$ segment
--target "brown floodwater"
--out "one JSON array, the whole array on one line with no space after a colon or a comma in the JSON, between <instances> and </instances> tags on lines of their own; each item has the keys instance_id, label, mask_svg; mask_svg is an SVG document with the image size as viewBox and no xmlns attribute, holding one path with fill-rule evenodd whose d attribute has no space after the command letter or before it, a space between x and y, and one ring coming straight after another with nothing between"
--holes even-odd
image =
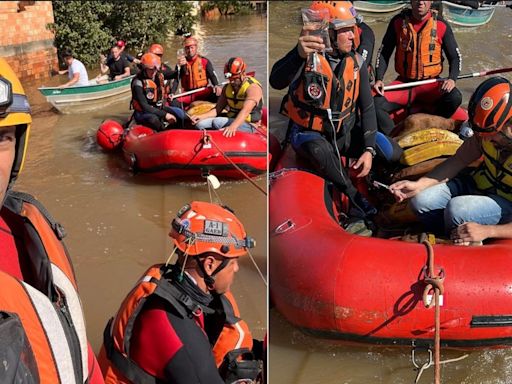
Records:
<instances>
[{"instance_id":1,"label":"brown floodwater","mask_svg":"<svg viewBox=\"0 0 512 384\"><path fill-rule=\"evenodd\" d=\"M27 84L26 90L35 113L25 166L15 189L29 192L36 196L65 228L68 234L65 240L74 264L86 317L88 337L97 351L101 343L103 330L109 318L115 314L122 300L149 265L165 262L172 250L168 234L170 221L181 206L193 200L210 200L206 183L200 180L175 182L160 181L131 174L121 157L105 153L96 145L95 132L102 121L109 118L127 119L130 114L127 101L89 114L61 115L54 112L37 90L41 84ZM212 60L218 75L222 77L224 64L230 56L242 56L247 62L249 71L254 70L266 89L267 45L267 20L265 16L252 15L201 22L197 27L201 53ZM267 241L266 196L247 181L227 181L217 191L220 200L232 208L244 224L248 234L257 240L257 246L251 253L260 269L266 277ZM266 286L249 257L244 257L233 288L243 317L248 323L255 337L262 339L267 329ZM173 36L166 42L164 59L174 65L181 38ZM66 81L65 75L45 81L45 85L55 85ZM256 178L256 184L266 189L266 175ZM90 69L90 77L95 76L99 69Z\"/></svg>"},{"instance_id":2,"label":"brown floodwater","mask_svg":"<svg viewBox=\"0 0 512 384\"><path fill-rule=\"evenodd\" d=\"M270 382L282 384L362 384L372 383L381 384L413 383L417 373L413 370L409 348L389 348L365 346L345 346L307 336L295 328L273 308L269 313L270 339ZM463 57L462 74L512 66L512 25L511 21L512 13L510 9L498 8L490 24L477 28L454 28L454 33ZM463 360L442 366L442 383L483 384L512 383L512 351L507 349L470 352L468 357ZM296 44L300 28L300 9L309 6L310 2L271 2L269 8L269 69ZM278 113L281 99L285 92L269 89L270 128L277 136L282 137L286 128L286 122ZM387 15L377 18L366 15L365 20L374 30L376 37L376 44L373 61L391 16ZM472 91L483 79L467 79L458 81L457 85L463 93L463 104L467 105ZM419 383L433 383L433 367L423 373ZM442 359L452 359L464 355L459 351L442 351ZM391 65L386 75L385 82L392 80L395 76ZM504 74L507 78L512 79L511 74ZM269 255L269 262L272 262L273 255Z\"/></svg>"}]
</instances>

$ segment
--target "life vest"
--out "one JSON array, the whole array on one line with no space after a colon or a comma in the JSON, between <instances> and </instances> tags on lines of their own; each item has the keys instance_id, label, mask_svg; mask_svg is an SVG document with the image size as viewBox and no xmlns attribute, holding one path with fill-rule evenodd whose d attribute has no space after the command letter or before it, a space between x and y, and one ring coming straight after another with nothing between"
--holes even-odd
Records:
<instances>
[{"instance_id":1,"label":"life vest","mask_svg":"<svg viewBox=\"0 0 512 384\"><path fill-rule=\"evenodd\" d=\"M401 33L399 34L396 48L395 69L402 78L414 80L433 78L437 77L442 71L442 51L441 44L437 38L437 11L431 10L431 16L425 23L418 33L414 29L410 21L410 13L405 10L402 14L402 24Z\"/></svg>"},{"instance_id":2,"label":"life vest","mask_svg":"<svg viewBox=\"0 0 512 384\"><path fill-rule=\"evenodd\" d=\"M23 218L24 232L24 242L33 265L33 281L21 281L0 271L0 284L2 291L0 298L0 310L3 314L0 318L0 328L17 324L14 328L24 335L25 343L21 348L24 365L32 359L36 363L27 369L34 379L33 383L63 384L84 383L88 382L88 350L83 313L78 293L74 272L64 245L61 241L65 234L61 226L53 220L42 206L32 196L14 191L9 191L3 206ZM13 352L12 345L1 340L0 349L4 357ZM32 382L27 379L22 382Z\"/></svg>"},{"instance_id":3,"label":"life vest","mask_svg":"<svg viewBox=\"0 0 512 384\"><path fill-rule=\"evenodd\" d=\"M98 360L104 374L105 384L130 383L155 383L157 379L146 372L131 360L129 354L130 339L136 319L148 298L155 295L170 304L182 317L189 317L193 314L199 315L206 310L167 281L167 277L163 277L170 268L162 264L158 264L149 268L124 300L116 316L110 320L104 332L104 342ZM239 313L236 304L232 305L230 299L225 299L227 311L233 308L231 312L226 312L226 330L223 329L214 348L214 352L221 362L224 357L222 354L229 352L229 346L246 345L250 345L243 336L250 338L252 348L252 338L245 323L241 323L241 320L234 317Z\"/></svg>"},{"instance_id":4,"label":"life vest","mask_svg":"<svg viewBox=\"0 0 512 384\"><path fill-rule=\"evenodd\" d=\"M482 139L482 147L484 158L484 160L477 170L473 173L473 177L479 190L486 192L491 192L503 197L512 202L512 154L509 154L505 161L500 160L500 151L489 139Z\"/></svg>"},{"instance_id":5,"label":"life vest","mask_svg":"<svg viewBox=\"0 0 512 384\"><path fill-rule=\"evenodd\" d=\"M182 71L181 76L181 85L184 91L188 91L209 85L206 70L206 59L199 55L196 55L191 61L187 60L187 64L185 66L185 71Z\"/></svg>"},{"instance_id":6,"label":"life vest","mask_svg":"<svg viewBox=\"0 0 512 384\"><path fill-rule=\"evenodd\" d=\"M253 77L247 76L241 86L238 92L235 94L234 90L231 83L226 84L225 93L229 110L227 116L231 118L235 118L242 108L246 97L247 90L251 84L256 84L261 87L261 83ZM245 121L250 122L257 122L261 120L262 114L263 101L261 99L258 104L254 107L250 114L245 118Z\"/></svg>"},{"instance_id":7,"label":"life vest","mask_svg":"<svg viewBox=\"0 0 512 384\"><path fill-rule=\"evenodd\" d=\"M217 367L219 368L223 362L226 355L231 351L243 348L245 348L252 351L253 343L252 335L246 322L240 318L240 313L236 302L231 292L227 292L220 297L223 312L225 315L225 322L222 329L213 346L213 353Z\"/></svg>"},{"instance_id":8,"label":"life vest","mask_svg":"<svg viewBox=\"0 0 512 384\"><path fill-rule=\"evenodd\" d=\"M356 104L359 94L359 72L364 62L360 54L353 51L343 57L336 69L341 73L336 77L327 59L320 54L316 54L313 65L304 67L300 76L293 81L289 88L289 92L283 100L280 112L286 116L303 129L323 132L332 130L333 125L337 133L352 127L355 121L356 109Z\"/></svg>"},{"instance_id":9,"label":"life vest","mask_svg":"<svg viewBox=\"0 0 512 384\"><path fill-rule=\"evenodd\" d=\"M165 85L165 81L162 73L158 71L157 75L157 79L158 85L153 80L144 78L137 76L132 80L132 89L134 86L134 82L138 80L142 82L143 91L148 103L157 108L162 108L164 101L166 97ZM131 107L136 111L143 112L142 107L138 101L134 98L132 93Z\"/></svg>"}]
</instances>

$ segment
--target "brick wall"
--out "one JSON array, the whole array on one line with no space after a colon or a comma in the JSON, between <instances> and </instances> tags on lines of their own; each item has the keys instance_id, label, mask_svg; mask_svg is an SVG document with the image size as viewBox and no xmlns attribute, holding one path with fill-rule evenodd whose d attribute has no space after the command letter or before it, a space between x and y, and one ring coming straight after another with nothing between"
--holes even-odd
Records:
<instances>
[{"instance_id":1,"label":"brick wall","mask_svg":"<svg viewBox=\"0 0 512 384\"><path fill-rule=\"evenodd\" d=\"M22 81L42 79L49 76L51 68L58 68L56 49L53 45L54 38L53 33L46 29L46 25L54 21L51 1L0 1L0 25L4 26L0 35L0 56L4 57L11 65Z\"/></svg>"}]
</instances>

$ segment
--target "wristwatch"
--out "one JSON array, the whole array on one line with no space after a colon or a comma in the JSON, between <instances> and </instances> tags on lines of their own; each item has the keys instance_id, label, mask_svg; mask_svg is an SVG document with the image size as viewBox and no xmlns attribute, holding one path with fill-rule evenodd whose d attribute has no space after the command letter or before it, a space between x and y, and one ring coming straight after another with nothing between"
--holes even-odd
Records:
<instances>
[{"instance_id":1,"label":"wristwatch","mask_svg":"<svg viewBox=\"0 0 512 384\"><path fill-rule=\"evenodd\" d=\"M376 151L373 147L366 147L365 150L365 152L369 152L371 155L373 159L377 154Z\"/></svg>"}]
</instances>

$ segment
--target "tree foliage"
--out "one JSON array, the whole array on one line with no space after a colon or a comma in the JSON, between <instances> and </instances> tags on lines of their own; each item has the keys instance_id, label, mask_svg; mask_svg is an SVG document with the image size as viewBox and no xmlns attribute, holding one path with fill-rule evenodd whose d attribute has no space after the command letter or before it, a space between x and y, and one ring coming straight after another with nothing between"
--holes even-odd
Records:
<instances>
[{"instance_id":1,"label":"tree foliage","mask_svg":"<svg viewBox=\"0 0 512 384\"><path fill-rule=\"evenodd\" d=\"M191 31L196 18L190 14L193 6L191 2L145 1L81 1L53 0L54 18L54 23L48 25L49 29L55 32L55 45L60 53L66 47L71 48L85 65L91 65L98 62L98 56L100 52L104 53L119 39L125 40L130 51L136 52L144 50L153 42L164 42L170 33L182 33Z\"/></svg>"},{"instance_id":2,"label":"tree foliage","mask_svg":"<svg viewBox=\"0 0 512 384\"><path fill-rule=\"evenodd\" d=\"M221 15L235 14L244 13L251 11L251 1L227 0L219 0L217 1L206 1L203 5L203 10L211 10L217 8Z\"/></svg>"}]
</instances>

